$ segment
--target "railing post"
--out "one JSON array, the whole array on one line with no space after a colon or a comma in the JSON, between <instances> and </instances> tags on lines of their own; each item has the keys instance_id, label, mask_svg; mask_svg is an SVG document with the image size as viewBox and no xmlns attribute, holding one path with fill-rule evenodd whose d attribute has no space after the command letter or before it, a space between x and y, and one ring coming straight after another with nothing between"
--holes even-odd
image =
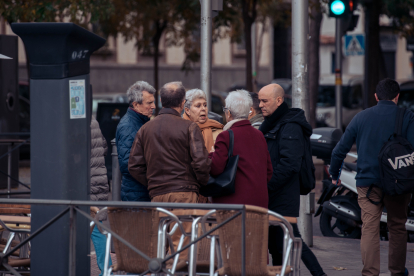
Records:
<instances>
[{"instance_id":1,"label":"railing post","mask_svg":"<svg viewBox=\"0 0 414 276\"><path fill-rule=\"evenodd\" d=\"M70 219L69 240L69 276L76 276L76 211L72 205L70 208Z\"/></svg>"},{"instance_id":2,"label":"railing post","mask_svg":"<svg viewBox=\"0 0 414 276\"><path fill-rule=\"evenodd\" d=\"M11 143L8 147L8 172L7 189L7 194L8 192L7 198L10 198L11 186L11 180L12 168L11 170L12 164L12 155L11 150L12 152L12 147L13 143Z\"/></svg>"},{"instance_id":3,"label":"railing post","mask_svg":"<svg viewBox=\"0 0 414 276\"><path fill-rule=\"evenodd\" d=\"M121 201L121 190L122 174L121 174L119 166L117 148L116 143L116 139L112 139L114 140L111 140L112 150L112 188L112 200L115 201Z\"/></svg>"},{"instance_id":4,"label":"railing post","mask_svg":"<svg viewBox=\"0 0 414 276\"><path fill-rule=\"evenodd\" d=\"M246 225L246 210L245 206L243 206L242 215L242 252L241 256L242 260L242 276L246 276L246 233L245 229Z\"/></svg>"}]
</instances>

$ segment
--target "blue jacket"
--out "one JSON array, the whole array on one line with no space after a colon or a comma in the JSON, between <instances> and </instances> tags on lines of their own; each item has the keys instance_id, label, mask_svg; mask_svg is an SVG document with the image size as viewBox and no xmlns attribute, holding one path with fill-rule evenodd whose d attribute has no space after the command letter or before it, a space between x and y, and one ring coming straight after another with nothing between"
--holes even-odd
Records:
<instances>
[{"instance_id":1,"label":"blue jacket","mask_svg":"<svg viewBox=\"0 0 414 276\"><path fill-rule=\"evenodd\" d=\"M340 141L333 150L331 160L330 173L333 179L337 179L344 159L354 143L356 142L358 157L356 183L357 187L368 187L372 184L380 182L378 155L382 147L394 132L397 111L398 107L393 101L379 101L377 105L360 112L356 115L348 126ZM402 135L414 146L414 113L406 109L404 118Z\"/></svg>"},{"instance_id":2,"label":"blue jacket","mask_svg":"<svg viewBox=\"0 0 414 276\"><path fill-rule=\"evenodd\" d=\"M144 124L150 120L147 116L142 115L129 108L126 113L120 121L117 127L116 136L116 141L120 170L122 174L121 195L122 201L151 201L149 195L148 189L133 178L128 171L128 164L131 148L137 132Z\"/></svg>"}]
</instances>

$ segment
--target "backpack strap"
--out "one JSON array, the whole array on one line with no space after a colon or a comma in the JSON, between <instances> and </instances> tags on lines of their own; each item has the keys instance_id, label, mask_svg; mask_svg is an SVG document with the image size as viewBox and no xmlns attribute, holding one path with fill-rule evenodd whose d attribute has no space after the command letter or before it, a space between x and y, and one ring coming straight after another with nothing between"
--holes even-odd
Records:
<instances>
[{"instance_id":1,"label":"backpack strap","mask_svg":"<svg viewBox=\"0 0 414 276\"><path fill-rule=\"evenodd\" d=\"M381 200L377 202L370 199L369 196L371 194L373 186L374 188L374 183L373 185L372 183L368 190L366 196L371 203L375 205L379 205L383 200L385 195L384 191L382 194Z\"/></svg>"},{"instance_id":2,"label":"backpack strap","mask_svg":"<svg viewBox=\"0 0 414 276\"><path fill-rule=\"evenodd\" d=\"M401 136L402 134L402 129L404 116L405 112L405 108L398 108L397 110L395 126L394 132L394 136Z\"/></svg>"}]
</instances>

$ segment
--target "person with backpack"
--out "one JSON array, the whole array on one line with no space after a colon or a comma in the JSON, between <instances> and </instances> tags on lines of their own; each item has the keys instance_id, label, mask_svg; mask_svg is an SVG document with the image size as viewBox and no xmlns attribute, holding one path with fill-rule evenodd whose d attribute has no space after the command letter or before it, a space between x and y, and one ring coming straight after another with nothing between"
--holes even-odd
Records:
<instances>
[{"instance_id":1,"label":"person with backpack","mask_svg":"<svg viewBox=\"0 0 414 276\"><path fill-rule=\"evenodd\" d=\"M304 110L295 108L289 109L288 105L284 102L284 96L285 92L281 86L277 84L269 84L261 89L258 94L260 104L259 106L265 119L261 125L259 130L263 133L266 140L272 163L273 169L273 174L271 179L268 183L268 188L269 200L268 209L286 217L290 217L295 221L299 215L301 186L305 186L310 183L301 183L301 174L310 175L314 174L314 168L311 158L309 137L312 135L312 129L310 125L306 120ZM283 232L280 227L270 226L269 231L269 251L272 256L274 266L282 265L283 251ZM315 256L303 240L302 256L302 260L313 276L321 276L326 275ZM292 226L294 232L294 236L301 238L297 223L293 223ZM309 177L308 181L314 183L314 177ZM305 163L305 167L302 160L306 160L312 164Z\"/></svg>"},{"instance_id":2,"label":"person with backpack","mask_svg":"<svg viewBox=\"0 0 414 276\"><path fill-rule=\"evenodd\" d=\"M414 115L411 111L400 109L397 105L400 93L399 83L391 79L384 79L378 83L375 96L378 104L357 114L350 123L341 139L332 152L330 171L333 184L340 185L340 171L345 157L356 141L358 156L356 183L358 194L358 202L361 209L362 222L361 251L363 266L362 275L380 275L380 221L384 205L387 210L387 222L389 233L389 254L388 267L392 276L407 276L410 272L405 268L407 249L407 232L405 226L407 219L407 210L411 197L409 189L402 193L398 193L414 185Z\"/></svg>"}]
</instances>

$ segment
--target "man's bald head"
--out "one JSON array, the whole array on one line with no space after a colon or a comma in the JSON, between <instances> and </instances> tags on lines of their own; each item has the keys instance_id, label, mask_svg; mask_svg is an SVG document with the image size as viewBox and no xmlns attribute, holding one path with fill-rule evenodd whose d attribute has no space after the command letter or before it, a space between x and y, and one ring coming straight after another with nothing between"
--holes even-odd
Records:
<instances>
[{"instance_id":1,"label":"man's bald head","mask_svg":"<svg viewBox=\"0 0 414 276\"><path fill-rule=\"evenodd\" d=\"M272 94L274 98L280 97L284 98L285 92L283 88L278 84L271 84L264 86L259 92L259 93L261 92L268 93Z\"/></svg>"},{"instance_id":2,"label":"man's bald head","mask_svg":"<svg viewBox=\"0 0 414 276\"><path fill-rule=\"evenodd\" d=\"M167 83L161 88L160 93L162 106L165 108L175 108L180 107L185 98L186 91L184 86L183 86L181 82L169 82L171 83Z\"/></svg>"},{"instance_id":3,"label":"man's bald head","mask_svg":"<svg viewBox=\"0 0 414 276\"><path fill-rule=\"evenodd\" d=\"M285 93L283 88L280 85L276 84L270 84L265 86L258 92L260 104L259 106L261 109L264 117L269 116L274 113L277 108L284 102L284 97Z\"/></svg>"}]
</instances>

